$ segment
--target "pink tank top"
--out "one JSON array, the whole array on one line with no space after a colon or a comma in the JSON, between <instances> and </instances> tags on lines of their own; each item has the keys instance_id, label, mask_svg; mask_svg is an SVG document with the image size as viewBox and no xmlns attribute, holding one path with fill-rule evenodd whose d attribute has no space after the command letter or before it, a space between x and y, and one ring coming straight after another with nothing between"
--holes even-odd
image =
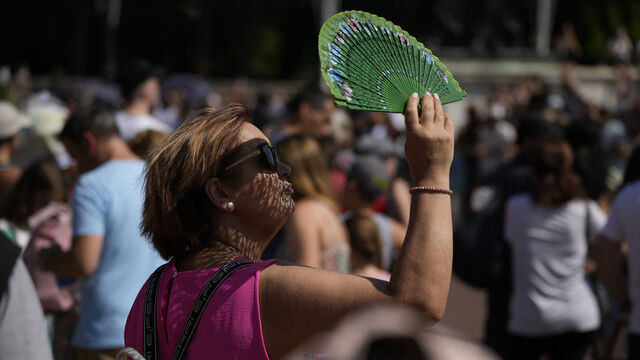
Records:
<instances>
[{"instance_id":1,"label":"pink tank top","mask_svg":"<svg viewBox=\"0 0 640 360\"><path fill-rule=\"evenodd\" d=\"M259 277L261 270L279 260L269 260L260 262L238 270L223 282L211 299L193 336L183 359L268 359L262 332L259 304ZM188 315L197 296L206 283L218 268L176 272L175 261L171 260L166 266L159 280L156 318L157 326L157 360L170 359L183 329ZM143 325L144 303L148 281L140 291L129 314L125 329L125 346L134 348L143 354Z\"/></svg>"}]
</instances>

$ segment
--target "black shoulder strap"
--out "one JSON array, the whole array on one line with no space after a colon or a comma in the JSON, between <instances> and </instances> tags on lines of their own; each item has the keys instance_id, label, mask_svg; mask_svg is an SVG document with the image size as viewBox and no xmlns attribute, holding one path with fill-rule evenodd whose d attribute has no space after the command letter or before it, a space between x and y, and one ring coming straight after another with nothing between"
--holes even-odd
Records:
<instances>
[{"instance_id":1,"label":"black shoulder strap","mask_svg":"<svg viewBox=\"0 0 640 360\"><path fill-rule=\"evenodd\" d=\"M209 302L213 295L222 283L234 272L239 269L254 264L250 262L241 262L239 261L226 264L213 274L198 296L188 316L184 327L172 357L173 360L181 359L185 352L196 328ZM147 296L145 300L145 325L144 344L145 358L148 360L155 359L156 351L156 301L158 280L162 271L159 269L152 275L147 292ZM154 319L148 322L147 314ZM151 311L148 310L151 303ZM153 290L148 290L153 286ZM153 277L158 274L157 278ZM152 327L147 326L152 324Z\"/></svg>"},{"instance_id":2,"label":"black shoulder strap","mask_svg":"<svg viewBox=\"0 0 640 360\"><path fill-rule=\"evenodd\" d=\"M172 360L177 360L181 359L204 312L209 302L213 295L219 287L232 273L241 268L246 267L252 264L251 262L232 262L224 265L214 274L204 287L198 296L187 319L182 333L172 357Z\"/></svg>"},{"instance_id":3,"label":"black shoulder strap","mask_svg":"<svg viewBox=\"0 0 640 360\"><path fill-rule=\"evenodd\" d=\"M143 348L144 356L146 360L151 360L155 359L156 351L156 303L158 284L162 273L166 265L166 263L157 268L151 276L148 285L145 297L144 316L144 325Z\"/></svg>"}]
</instances>

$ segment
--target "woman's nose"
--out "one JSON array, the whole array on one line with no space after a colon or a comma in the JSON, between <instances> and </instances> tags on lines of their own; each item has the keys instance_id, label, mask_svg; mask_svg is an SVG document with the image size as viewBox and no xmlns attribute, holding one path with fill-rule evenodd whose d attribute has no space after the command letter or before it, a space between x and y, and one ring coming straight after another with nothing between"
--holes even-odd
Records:
<instances>
[{"instance_id":1,"label":"woman's nose","mask_svg":"<svg viewBox=\"0 0 640 360\"><path fill-rule=\"evenodd\" d=\"M291 169L289 165L279 160L278 161L278 174L280 178L288 178L291 172Z\"/></svg>"}]
</instances>

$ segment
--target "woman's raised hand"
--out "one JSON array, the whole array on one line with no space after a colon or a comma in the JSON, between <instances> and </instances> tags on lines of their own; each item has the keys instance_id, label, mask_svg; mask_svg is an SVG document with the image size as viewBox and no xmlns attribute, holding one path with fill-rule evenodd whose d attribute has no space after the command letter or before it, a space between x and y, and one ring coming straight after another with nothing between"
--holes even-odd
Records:
<instances>
[{"instance_id":1,"label":"woman's raised hand","mask_svg":"<svg viewBox=\"0 0 640 360\"><path fill-rule=\"evenodd\" d=\"M452 231L451 200L449 196L440 194L432 196L412 196L410 218L404 242L394 267L390 282L287 264L275 264L264 269L260 276L260 306L263 332L267 349L271 358L278 358L303 342L322 332L330 331L346 314L363 305L386 301L391 301L412 305L423 311L427 318L437 322L444 314L451 278L453 246ZM418 94L408 99L405 112L406 136L405 153L411 169L414 185L449 189L449 172L453 158L454 138L453 121L445 114L438 96L425 94L422 99L422 113L418 117Z\"/></svg>"},{"instance_id":2,"label":"woman's raised hand","mask_svg":"<svg viewBox=\"0 0 640 360\"><path fill-rule=\"evenodd\" d=\"M452 119L444 111L440 100L437 94L432 95L428 93L424 94L421 101L422 111L419 117L418 112L418 94L414 93L407 102L404 114L405 118L406 132L405 154L410 167L414 185L418 185L445 188L449 188L449 172L453 158L454 146L454 128Z\"/></svg>"}]
</instances>

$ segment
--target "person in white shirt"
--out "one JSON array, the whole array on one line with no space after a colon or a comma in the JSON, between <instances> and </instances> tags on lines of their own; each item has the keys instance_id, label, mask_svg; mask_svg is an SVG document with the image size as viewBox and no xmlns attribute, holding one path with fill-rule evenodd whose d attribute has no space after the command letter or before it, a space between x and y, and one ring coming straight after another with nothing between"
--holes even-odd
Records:
<instances>
[{"instance_id":1,"label":"person in white shirt","mask_svg":"<svg viewBox=\"0 0 640 360\"><path fill-rule=\"evenodd\" d=\"M582 359L593 339L600 324L600 319L597 301L585 277L585 263L591 234L596 235L606 221L606 217L594 201L582 198L582 186L579 177L571 170L573 155L570 147L565 140L543 142L533 159L534 192L517 195L507 201L505 217L505 237L511 248L513 282L514 288L510 302L510 314L508 326L510 337L506 359L539 359L546 353L550 359Z\"/></svg>"},{"instance_id":2,"label":"person in white shirt","mask_svg":"<svg viewBox=\"0 0 640 360\"><path fill-rule=\"evenodd\" d=\"M116 113L116 121L122 138L126 141L128 141L140 133L146 130L153 130L168 134L172 131L171 127L151 115L152 109L160 103L161 90L160 89L160 81L158 73L147 61L140 59L132 59L125 67L120 75L120 83L126 103L124 109Z\"/></svg>"},{"instance_id":3,"label":"person in white shirt","mask_svg":"<svg viewBox=\"0 0 640 360\"><path fill-rule=\"evenodd\" d=\"M599 267L599 273L605 286L619 306L623 312L629 313L628 348L628 359L635 359L640 358L640 288L639 284L640 280L640 222L637 217L640 212L640 147L638 145L629 159L625 171L625 180L621 189L614 199L611 206L608 221L597 240L594 249L594 255ZM628 273L627 277L624 273L625 259Z\"/></svg>"}]
</instances>

